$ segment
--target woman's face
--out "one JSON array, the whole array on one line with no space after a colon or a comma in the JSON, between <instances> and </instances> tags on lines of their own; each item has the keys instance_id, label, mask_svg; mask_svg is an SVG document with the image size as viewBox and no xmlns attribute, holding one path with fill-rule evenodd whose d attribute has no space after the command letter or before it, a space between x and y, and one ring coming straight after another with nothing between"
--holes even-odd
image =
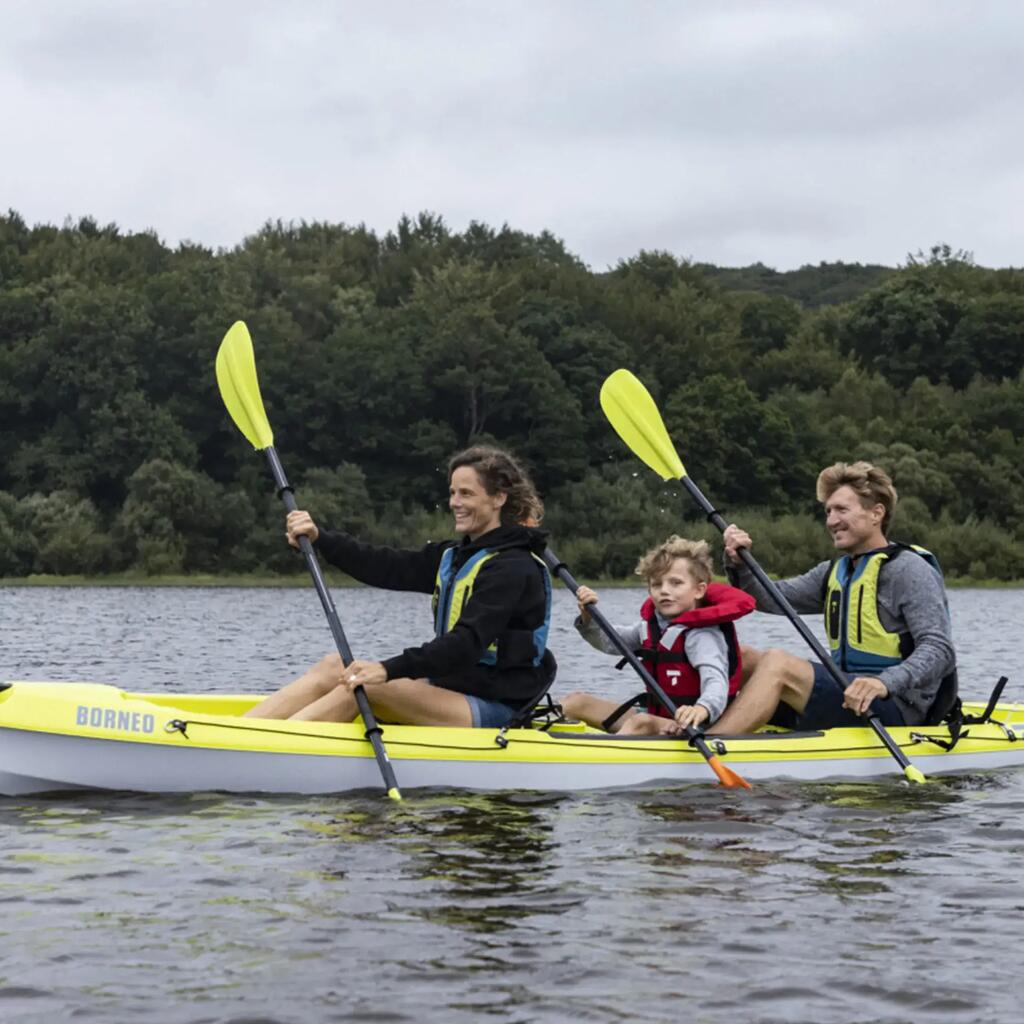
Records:
<instances>
[{"instance_id":1,"label":"woman's face","mask_svg":"<svg viewBox=\"0 0 1024 1024\"><path fill-rule=\"evenodd\" d=\"M500 513L507 497L503 491L493 495L488 494L476 470L468 466L460 466L452 473L449 491L449 505L454 517L454 528L456 533L467 536L474 540L501 524Z\"/></svg>"}]
</instances>

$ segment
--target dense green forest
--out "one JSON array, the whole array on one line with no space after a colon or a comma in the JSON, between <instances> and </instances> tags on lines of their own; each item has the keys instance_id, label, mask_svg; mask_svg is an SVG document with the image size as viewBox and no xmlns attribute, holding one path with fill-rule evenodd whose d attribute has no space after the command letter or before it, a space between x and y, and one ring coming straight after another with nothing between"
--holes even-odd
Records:
<instances>
[{"instance_id":1,"label":"dense green forest","mask_svg":"<svg viewBox=\"0 0 1024 1024\"><path fill-rule=\"evenodd\" d=\"M549 507L546 521L562 557L583 575L628 575L642 547L673 531L713 536L678 493L633 459L605 422L596 397L604 376L622 365L636 372L658 402L690 474L727 515L751 529L762 564L778 573L798 570L829 551L812 490L819 468L838 459L870 458L890 470L902 495L893 536L932 546L952 577L1024 579L1024 270L981 268L966 254L940 245L897 268L832 263L781 274L766 267L717 268L646 250L605 272L589 269L555 237L475 224L458 234L432 214L405 220L383 237L360 225L271 223L231 250L165 245L152 233L127 234L91 220L32 228L13 212L0 219L0 575L296 571L302 566L282 539L283 518L264 464L229 422L216 388L212 364L221 336L236 318L248 322L274 439L301 503L322 520L384 543L410 544L449 535L443 466L449 453L471 442L496 442L517 451L530 465Z\"/></svg>"}]
</instances>

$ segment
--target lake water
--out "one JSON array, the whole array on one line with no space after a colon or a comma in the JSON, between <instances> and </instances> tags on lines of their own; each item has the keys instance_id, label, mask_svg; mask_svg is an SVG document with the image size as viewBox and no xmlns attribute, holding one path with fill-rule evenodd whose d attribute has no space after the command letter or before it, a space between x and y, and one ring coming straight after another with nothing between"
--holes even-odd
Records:
<instances>
[{"instance_id":1,"label":"lake water","mask_svg":"<svg viewBox=\"0 0 1024 1024\"><path fill-rule=\"evenodd\" d=\"M299 798L199 794L184 797L96 794L0 799L0 1021L286 1022L547 1021L842 1022L1017 1022L1023 1013L1018 980L1024 929L1024 772L938 781L911 789L895 772L892 781L867 785L760 784L750 792L725 791L712 784L600 795L409 793L401 805L375 795ZM331 638L313 590L0 589L0 679L91 679L135 689L182 691L270 690L328 651ZM954 591L950 594L965 694L985 698L999 673L1012 677L1004 699L1024 700L1020 662L1024 591ZM427 599L358 589L334 593L351 645L359 657L380 657L429 634ZM562 665L556 689L583 686L610 696L629 695L634 685L575 636L571 597L558 592L552 643ZM800 649L800 640L785 620L756 615L742 624L744 642ZM642 593L618 589L602 594L603 609L616 623L633 621Z\"/></svg>"}]
</instances>

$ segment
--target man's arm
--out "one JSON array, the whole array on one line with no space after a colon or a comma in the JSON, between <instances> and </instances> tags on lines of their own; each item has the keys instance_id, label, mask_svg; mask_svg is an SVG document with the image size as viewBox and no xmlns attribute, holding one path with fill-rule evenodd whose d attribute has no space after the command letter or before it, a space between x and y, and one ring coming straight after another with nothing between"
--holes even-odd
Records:
<instances>
[{"instance_id":1,"label":"man's arm","mask_svg":"<svg viewBox=\"0 0 1024 1024\"><path fill-rule=\"evenodd\" d=\"M825 560L804 574L776 582L777 588L799 614L820 613L824 609L823 589L831 567L831 562ZM757 610L772 614L785 614L745 565L737 567L726 563L725 567L730 583L753 596L757 603Z\"/></svg>"},{"instance_id":2,"label":"man's arm","mask_svg":"<svg viewBox=\"0 0 1024 1024\"><path fill-rule=\"evenodd\" d=\"M884 627L893 631L908 631L914 641L914 650L901 664L885 669L879 676L891 695L924 713L931 705L942 679L955 668L955 651L943 584L933 568L923 559L910 552L905 552L883 568L878 597Z\"/></svg>"}]
</instances>

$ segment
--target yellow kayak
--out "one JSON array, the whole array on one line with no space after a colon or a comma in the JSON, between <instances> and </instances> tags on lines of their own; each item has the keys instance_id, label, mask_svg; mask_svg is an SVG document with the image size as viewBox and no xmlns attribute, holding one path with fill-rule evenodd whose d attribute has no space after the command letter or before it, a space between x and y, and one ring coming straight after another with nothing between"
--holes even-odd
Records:
<instances>
[{"instance_id":1,"label":"yellow kayak","mask_svg":"<svg viewBox=\"0 0 1024 1024\"><path fill-rule=\"evenodd\" d=\"M134 693L97 683L12 681L0 685L0 794L9 795L80 788L153 792L222 791L284 793L327 793L380 788L379 771L361 722L338 724L247 719L240 716L264 695ZM715 781L706 761L685 739L613 737L574 723L558 723L508 730L383 725L383 738L402 790L424 787L452 789L573 791ZM774 779L827 780L893 777L899 770L872 730L866 727L803 733L775 731L707 739L721 761L751 781ZM947 726L891 728L893 739L927 776L1024 767L1024 704L997 704L989 722L966 725L953 746ZM980 716L981 704L965 704L966 714Z\"/></svg>"}]
</instances>

